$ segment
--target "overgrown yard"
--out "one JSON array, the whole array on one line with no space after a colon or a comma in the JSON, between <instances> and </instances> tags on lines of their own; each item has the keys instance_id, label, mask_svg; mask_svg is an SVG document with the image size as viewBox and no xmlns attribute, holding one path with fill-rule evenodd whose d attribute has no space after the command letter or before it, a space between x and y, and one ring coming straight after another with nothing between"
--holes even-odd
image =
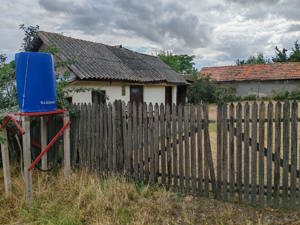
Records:
<instances>
[{"instance_id":1,"label":"overgrown yard","mask_svg":"<svg viewBox=\"0 0 300 225\"><path fill-rule=\"evenodd\" d=\"M21 176L14 176L13 181L13 195L8 198L4 197L3 182L3 178L1 175L0 220L0 224L58 224L62 225L89 224L300 224L300 212L253 208L235 204L219 202L211 199L189 196L184 197L156 186L145 186L126 181L124 178L113 176L107 178L99 177L82 171L78 171L69 180L65 180L61 174L46 174L34 173L34 201L31 207L28 208L24 206L23 197L23 185Z\"/></svg>"}]
</instances>

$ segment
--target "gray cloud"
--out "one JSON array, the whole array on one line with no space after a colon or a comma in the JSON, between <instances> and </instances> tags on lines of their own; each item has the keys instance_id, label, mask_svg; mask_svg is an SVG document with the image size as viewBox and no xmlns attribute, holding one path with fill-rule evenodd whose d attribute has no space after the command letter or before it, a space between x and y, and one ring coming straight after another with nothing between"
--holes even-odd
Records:
<instances>
[{"instance_id":1,"label":"gray cloud","mask_svg":"<svg viewBox=\"0 0 300 225\"><path fill-rule=\"evenodd\" d=\"M293 24L289 26L287 30L287 32L299 32L300 30L300 24Z\"/></svg>"},{"instance_id":2,"label":"gray cloud","mask_svg":"<svg viewBox=\"0 0 300 225\"><path fill-rule=\"evenodd\" d=\"M262 51L268 58L274 55L274 46L291 48L295 41L300 38L299 34L300 28L300 0L189 0L185 1L179 0L153 0L149 1L133 0L17 0L2 0L0 18L1 22L0 29L2 34L0 44L1 52L10 55L19 50L23 34L18 29L19 24L33 25L38 24L42 30L63 33L69 36L113 45L122 44L126 47L147 53L156 52L161 49L171 50L175 53L183 53L195 55L197 65L202 66L224 65L233 64L237 58L243 59Z\"/></svg>"},{"instance_id":3,"label":"gray cloud","mask_svg":"<svg viewBox=\"0 0 300 225\"><path fill-rule=\"evenodd\" d=\"M129 0L125 1L121 0L103 1L89 1L89 3L83 5L71 3L72 2L55 0L54 1L40 0L39 3L46 10L57 13L64 13L69 21L61 25L61 29L75 29L83 31L87 34L91 34L104 32L111 33L117 33L126 30L129 35L137 35L153 42L169 46L169 40L180 43L181 47L188 49L203 46L209 42L209 33L212 29L211 25L201 22L196 15L188 11L184 6L179 3L173 2L162 2L158 0L150 1L146 2L138 0ZM68 8L66 5L70 5Z\"/></svg>"}]
</instances>

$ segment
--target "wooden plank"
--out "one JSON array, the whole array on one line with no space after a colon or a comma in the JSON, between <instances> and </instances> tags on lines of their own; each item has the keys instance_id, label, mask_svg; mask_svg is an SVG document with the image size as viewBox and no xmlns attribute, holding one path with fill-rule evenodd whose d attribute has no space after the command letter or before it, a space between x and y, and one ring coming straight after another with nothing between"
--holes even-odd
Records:
<instances>
[{"instance_id":1,"label":"wooden plank","mask_svg":"<svg viewBox=\"0 0 300 225\"><path fill-rule=\"evenodd\" d=\"M25 204L29 207L32 202L33 198L32 187L32 171L29 171L28 169L31 163L31 155L30 132L30 118L26 116L23 116L22 119L22 126L25 130L25 134L23 136L23 170L24 174L25 190Z\"/></svg>"},{"instance_id":2,"label":"wooden plank","mask_svg":"<svg viewBox=\"0 0 300 225\"><path fill-rule=\"evenodd\" d=\"M255 205L256 203L256 196L257 192L256 188L257 180L257 117L258 107L256 102L255 101L252 105L252 128L251 132L252 140L251 138L252 142L251 148L252 146L251 159L251 204Z\"/></svg>"},{"instance_id":3,"label":"wooden plank","mask_svg":"<svg viewBox=\"0 0 300 225\"><path fill-rule=\"evenodd\" d=\"M127 142L128 140L128 146L127 151L128 149L126 156L127 160L126 161L126 168L128 176L131 177L132 175L132 169L133 161L132 163L133 151L133 137L132 128L133 124L132 117L132 103L130 102L129 101L127 105L128 113L128 137Z\"/></svg>"},{"instance_id":4,"label":"wooden plank","mask_svg":"<svg viewBox=\"0 0 300 225\"><path fill-rule=\"evenodd\" d=\"M290 176L291 182L290 181L291 187L291 194L290 192L291 200L291 206L295 207L296 205L296 198L297 178L297 147L298 129L298 120L297 122L298 116L298 105L296 99L292 104L291 123L291 178Z\"/></svg>"},{"instance_id":5,"label":"wooden plank","mask_svg":"<svg viewBox=\"0 0 300 225\"><path fill-rule=\"evenodd\" d=\"M41 151L43 151L46 147L48 143L47 137L47 117L45 116L41 116L40 119L40 126L41 144ZM47 170L48 168L48 162L47 153L42 157L41 162L41 166L42 170Z\"/></svg>"},{"instance_id":6,"label":"wooden plank","mask_svg":"<svg viewBox=\"0 0 300 225\"><path fill-rule=\"evenodd\" d=\"M138 180L138 125L137 110L137 106L135 102L133 102L132 111L133 109L133 151L134 157L133 161L134 175L135 180Z\"/></svg>"},{"instance_id":7,"label":"wooden plank","mask_svg":"<svg viewBox=\"0 0 300 225\"><path fill-rule=\"evenodd\" d=\"M116 114L116 100L112 105L112 168L113 172L116 172L117 170L117 144L116 146L117 139L116 135L117 137L116 131L117 133Z\"/></svg>"},{"instance_id":8,"label":"wooden plank","mask_svg":"<svg viewBox=\"0 0 300 225\"><path fill-rule=\"evenodd\" d=\"M143 138L143 103L139 103L138 106L138 142L139 162L139 180L142 181L144 180L144 161Z\"/></svg>"},{"instance_id":9,"label":"wooden plank","mask_svg":"<svg viewBox=\"0 0 300 225\"><path fill-rule=\"evenodd\" d=\"M192 193L196 194L197 185L196 174L196 140L195 133L196 129L195 112L195 108L193 104L190 109L190 121L191 143L191 179Z\"/></svg>"},{"instance_id":10,"label":"wooden plank","mask_svg":"<svg viewBox=\"0 0 300 225\"><path fill-rule=\"evenodd\" d=\"M242 191L243 193L242 186L242 106L240 102L239 102L236 107L236 116L237 120L236 127L237 132L236 133L236 153L237 161L236 159L237 167L237 183L238 199L240 203L242 200Z\"/></svg>"},{"instance_id":11,"label":"wooden plank","mask_svg":"<svg viewBox=\"0 0 300 225\"><path fill-rule=\"evenodd\" d=\"M80 115L79 126L79 144L78 149L79 159L79 163L80 167L82 167L84 163L83 157L84 157L83 151L84 147L83 143L84 133L83 134L84 130L84 111L83 104L80 104L80 113L79 117Z\"/></svg>"},{"instance_id":12,"label":"wooden plank","mask_svg":"<svg viewBox=\"0 0 300 225\"><path fill-rule=\"evenodd\" d=\"M223 104L222 109L222 137L223 135L222 142L222 172L223 170L222 179L222 197L225 201L228 199L227 192L228 171L228 149L227 144L228 140L227 133L227 104Z\"/></svg>"},{"instance_id":13,"label":"wooden plank","mask_svg":"<svg viewBox=\"0 0 300 225\"><path fill-rule=\"evenodd\" d=\"M149 145L150 161L150 183L153 184L154 182L155 170L154 153L154 135L153 118L153 106L151 102L149 105L149 128L148 133L149 137L149 141L150 147Z\"/></svg>"},{"instance_id":14,"label":"wooden plank","mask_svg":"<svg viewBox=\"0 0 300 225\"><path fill-rule=\"evenodd\" d=\"M249 104L247 101L244 107L244 202L247 203L249 202L249 131L249 119L250 109Z\"/></svg>"},{"instance_id":15,"label":"wooden plank","mask_svg":"<svg viewBox=\"0 0 300 225\"><path fill-rule=\"evenodd\" d=\"M91 170L91 159L92 147L91 145L92 141L91 123L92 125L91 118L92 111L91 109L91 105L90 102L87 106L87 118L86 135L86 150L87 152L86 165L89 170Z\"/></svg>"},{"instance_id":16,"label":"wooden plank","mask_svg":"<svg viewBox=\"0 0 300 225\"><path fill-rule=\"evenodd\" d=\"M190 143L189 136L190 128L189 123L190 111L190 107L191 106L188 105L184 106L184 148L185 166L185 189L187 194L190 190L190 149L189 145Z\"/></svg>"},{"instance_id":17,"label":"wooden plank","mask_svg":"<svg viewBox=\"0 0 300 225\"><path fill-rule=\"evenodd\" d=\"M165 146L165 117L164 106L162 103L160 106L160 139L161 163L161 171L162 181L162 185L165 185L166 183L166 163Z\"/></svg>"},{"instance_id":18,"label":"wooden plank","mask_svg":"<svg viewBox=\"0 0 300 225\"><path fill-rule=\"evenodd\" d=\"M159 106L156 102L154 109L154 147L155 165L155 182L159 181L158 180L159 172L159 138Z\"/></svg>"},{"instance_id":19,"label":"wooden plank","mask_svg":"<svg viewBox=\"0 0 300 225\"><path fill-rule=\"evenodd\" d=\"M202 137L202 126L203 112L202 114L203 107L200 103L198 106L197 104L197 155L198 173L198 190L199 195L202 195L203 191L203 153L202 142L203 144ZM178 127L178 131L179 133L179 129ZM179 109L178 110L179 112ZM179 122L178 123L179 125Z\"/></svg>"},{"instance_id":20,"label":"wooden plank","mask_svg":"<svg viewBox=\"0 0 300 225\"><path fill-rule=\"evenodd\" d=\"M259 110L259 202L260 206L264 206L264 176L265 172L264 163L264 151L265 133L264 121L265 117L265 105L263 101L260 103Z\"/></svg>"},{"instance_id":21,"label":"wooden plank","mask_svg":"<svg viewBox=\"0 0 300 225\"><path fill-rule=\"evenodd\" d=\"M172 183L172 164L171 157L172 159L171 152L171 119L170 110L170 106L168 103L166 106L166 143L167 161L167 178L168 176L167 185L167 189L169 189Z\"/></svg>"},{"instance_id":22,"label":"wooden plank","mask_svg":"<svg viewBox=\"0 0 300 225\"><path fill-rule=\"evenodd\" d=\"M221 199L222 180L222 160L222 146L222 138L223 140L222 131L222 124L223 120L222 116L223 112L222 110L223 104L218 104L217 107L217 147L217 195L217 199Z\"/></svg>"},{"instance_id":23,"label":"wooden plank","mask_svg":"<svg viewBox=\"0 0 300 225\"><path fill-rule=\"evenodd\" d=\"M108 106L109 105L105 104L103 106L103 122L104 120L103 134L104 138L103 161L104 166L103 166L105 171L108 171L109 167L108 166L108 155L109 147L108 149L109 142L108 138L109 138L108 130L110 121L109 122L108 111Z\"/></svg>"},{"instance_id":24,"label":"wooden plank","mask_svg":"<svg viewBox=\"0 0 300 225\"><path fill-rule=\"evenodd\" d=\"M122 173L126 172L125 171L126 165L125 158L128 151L127 146L128 148L127 141L128 143L127 121L127 107L125 102L123 100L121 104L122 110L122 126L123 144L123 152L122 169Z\"/></svg>"},{"instance_id":25,"label":"wooden plank","mask_svg":"<svg viewBox=\"0 0 300 225\"><path fill-rule=\"evenodd\" d=\"M95 112L96 104L92 104L91 106L90 123L90 146L91 150L90 163L91 170L94 171L95 157L95 144L96 140L95 131L96 126L95 119Z\"/></svg>"},{"instance_id":26,"label":"wooden plank","mask_svg":"<svg viewBox=\"0 0 300 225\"><path fill-rule=\"evenodd\" d=\"M267 157L267 203L270 207L272 203L272 162L273 144L273 103L270 101L268 105L267 124L267 150L268 148Z\"/></svg>"},{"instance_id":27,"label":"wooden plank","mask_svg":"<svg viewBox=\"0 0 300 225\"><path fill-rule=\"evenodd\" d=\"M281 111L282 109L281 104L279 101L276 103L275 114L275 154L274 159L275 157L274 166L274 190L273 194L274 202L273 206L278 206L279 204L280 184L280 168L281 142Z\"/></svg>"},{"instance_id":28,"label":"wooden plank","mask_svg":"<svg viewBox=\"0 0 300 225\"><path fill-rule=\"evenodd\" d=\"M181 193L184 193L184 169L183 152L183 124L182 126L183 118L183 108L181 104L178 107L178 130L179 154L178 159L179 157L179 184Z\"/></svg>"},{"instance_id":29,"label":"wooden plank","mask_svg":"<svg viewBox=\"0 0 300 225\"><path fill-rule=\"evenodd\" d=\"M229 184L230 200L233 201L235 196L235 192L234 188L235 182L235 177L234 154L234 107L233 103L231 103L229 109L229 152L230 156L229 161L230 159L229 166L230 166L229 171Z\"/></svg>"},{"instance_id":30,"label":"wooden plank","mask_svg":"<svg viewBox=\"0 0 300 225\"><path fill-rule=\"evenodd\" d=\"M108 171L110 171L110 173L113 169L113 145L112 141L113 139L113 134L112 119L112 107L110 102L108 105L108 133L107 140L108 150L107 148L108 156Z\"/></svg>"},{"instance_id":31,"label":"wooden plank","mask_svg":"<svg viewBox=\"0 0 300 225\"><path fill-rule=\"evenodd\" d=\"M64 149L64 176L65 178L69 178L71 174L71 160L70 143L70 126L69 126L65 129L63 137ZM70 122L70 118L69 113L70 112L66 111L63 118L64 124L65 125Z\"/></svg>"},{"instance_id":32,"label":"wooden plank","mask_svg":"<svg viewBox=\"0 0 300 225\"><path fill-rule=\"evenodd\" d=\"M149 180L149 150L148 133L148 116L147 105L145 102L143 105L143 134L144 152L144 160L145 164L144 169L144 174L145 182L148 182Z\"/></svg>"},{"instance_id":33,"label":"wooden plank","mask_svg":"<svg viewBox=\"0 0 300 225\"><path fill-rule=\"evenodd\" d=\"M98 171L103 171L104 169L103 157L104 155L103 150L104 152L104 121L103 116L104 118L104 113L103 104L99 104L101 105L98 105L98 114L99 118L97 123L99 135L97 145L97 161L99 165L97 167Z\"/></svg>"},{"instance_id":34,"label":"wooden plank","mask_svg":"<svg viewBox=\"0 0 300 225\"><path fill-rule=\"evenodd\" d=\"M1 148L2 164L3 170L4 184L5 194L7 198L10 194L11 196L12 186L11 178L10 167L9 153L8 146L8 137L6 128L4 128L3 130L2 128L3 141L1 144Z\"/></svg>"},{"instance_id":35,"label":"wooden plank","mask_svg":"<svg viewBox=\"0 0 300 225\"><path fill-rule=\"evenodd\" d=\"M116 162L116 170L120 173L122 174L123 166L123 155L124 151L123 146L123 137L122 130L123 132L122 119L122 104L121 100L117 100L115 103L116 122ZM142 110L141 111L142 113Z\"/></svg>"},{"instance_id":36,"label":"wooden plank","mask_svg":"<svg viewBox=\"0 0 300 225\"><path fill-rule=\"evenodd\" d=\"M287 99L284 103L283 110L283 173L282 180L283 190L282 194L283 198L282 197L283 204L284 206L288 206L288 197L289 179L289 173L288 169L289 159L289 140L290 136L289 131L290 127L289 123L290 115L290 104L288 100Z\"/></svg>"},{"instance_id":37,"label":"wooden plank","mask_svg":"<svg viewBox=\"0 0 300 225\"><path fill-rule=\"evenodd\" d=\"M216 196L216 180L215 175L213 162L211 148L209 130L209 125L208 106L206 105L205 104L203 108L204 118L204 138L205 156L204 158L207 163L208 170L209 172L212 190L215 198ZM205 178L205 183L208 182L207 178ZM206 186L208 186L207 183ZM207 173L206 174L207 176Z\"/></svg>"},{"instance_id":38,"label":"wooden plank","mask_svg":"<svg viewBox=\"0 0 300 225\"><path fill-rule=\"evenodd\" d=\"M177 106L174 104L173 103L172 110L172 135L173 159L173 170L174 188L176 192L178 189L178 165L177 148L177 137L178 133L177 128Z\"/></svg>"}]
</instances>

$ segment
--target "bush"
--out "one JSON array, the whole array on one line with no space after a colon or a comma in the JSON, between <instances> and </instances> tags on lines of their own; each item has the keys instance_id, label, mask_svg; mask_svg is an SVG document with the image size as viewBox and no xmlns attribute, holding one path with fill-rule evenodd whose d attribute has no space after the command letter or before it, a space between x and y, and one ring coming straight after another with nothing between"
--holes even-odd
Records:
<instances>
[{"instance_id":1,"label":"bush","mask_svg":"<svg viewBox=\"0 0 300 225\"><path fill-rule=\"evenodd\" d=\"M221 103L231 101L237 101L241 100L241 97L237 96L236 97L235 90L232 88L227 88L221 87L211 80L209 76L205 76L207 77L202 77L195 80L195 81L188 91L188 102L196 104L201 102L210 103Z\"/></svg>"}]
</instances>

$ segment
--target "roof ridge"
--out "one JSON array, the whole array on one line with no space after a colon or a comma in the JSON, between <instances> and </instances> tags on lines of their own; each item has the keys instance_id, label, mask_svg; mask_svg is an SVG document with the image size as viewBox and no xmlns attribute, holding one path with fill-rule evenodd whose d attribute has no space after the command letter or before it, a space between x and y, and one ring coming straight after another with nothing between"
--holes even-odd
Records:
<instances>
[{"instance_id":1,"label":"roof ridge","mask_svg":"<svg viewBox=\"0 0 300 225\"><path fill-rule=\"evenodd\" d=\"M277 63L258 64L251 64L235 65L231 65L219 66L203 67L202 68L200 71L200 73L202 69L209 69L222 68L239 67L251 67L268 66L280 65L295 64L299 64L300 66L300 62L279 62Z\"/></svg>"}]
</instances>

